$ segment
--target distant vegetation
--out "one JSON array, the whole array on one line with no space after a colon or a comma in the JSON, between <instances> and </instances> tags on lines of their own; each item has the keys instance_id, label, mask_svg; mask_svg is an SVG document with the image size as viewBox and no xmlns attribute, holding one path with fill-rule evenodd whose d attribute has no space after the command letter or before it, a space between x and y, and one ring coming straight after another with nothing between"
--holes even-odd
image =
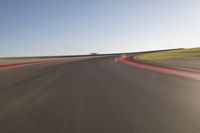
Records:
<instances>
[{"instance_id":1,"label":"distant vegetation","mask_svg":"<svg viewBox=\"0 0 200 133\"><path fill-rule=\"evenodd\" d=\"M98 55L98 53L92 53L89 55Z\"/></svg>"},{"instance_id":2,"label":"distant vegetation","mask_svg":"<svg viewBox=\"0 0 200 133\"><path fill-rule=\"evenodd\" d=\"M141 60L146 61L162 60L164 59L179 58L185 57L196 56L200 56L200 48L192 48L188 49L184 49L176 50L168 51L153 53L151 53L145 54L137 57L135 58Z\"/></svg>"}]
</instances>

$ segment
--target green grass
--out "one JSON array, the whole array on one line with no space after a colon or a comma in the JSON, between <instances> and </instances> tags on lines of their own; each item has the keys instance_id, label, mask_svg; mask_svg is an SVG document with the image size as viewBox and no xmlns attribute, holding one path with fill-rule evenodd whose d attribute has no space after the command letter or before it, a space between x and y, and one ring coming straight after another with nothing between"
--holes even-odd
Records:
<instances>
[{"instance_id":1,"label":"green grass","mask_svg":"<svg viewBox=\"0 0 200 133\"><path fill-rule=\"evenodd\" d=\"M200 56L200 48L191 48L189 49L184 49L169 51L160 52L152 53L145 54L137 57L136 59L146 61L164 60L165 59L180 58L194 56Z\"/></svg>"}]
</instances>

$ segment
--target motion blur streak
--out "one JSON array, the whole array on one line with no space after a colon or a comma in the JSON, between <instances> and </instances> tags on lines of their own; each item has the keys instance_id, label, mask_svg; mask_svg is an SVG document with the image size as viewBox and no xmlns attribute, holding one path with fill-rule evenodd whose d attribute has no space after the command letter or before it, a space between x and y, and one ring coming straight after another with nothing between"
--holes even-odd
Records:
<instances>
[{"instance_id":1,"label":"motion blur streak","mask_svg":"<svg viewBox=\"0 0 200 133\"><path fill-rule=\"evenodd\" d=\"M200 80L200 73L198 72L193 71L189 70L185 70L180 68L181 69L176 68L161 66L154 64L155 65L147 63L135 60L134 57L130 56L131 57L121 58L121 59L119 58L118 60L123 63L127 64L131 66L139 68L144 69L150 70L163 73L167 74L171 74L177 76L189 78L197 80ZM129 59L132 58L134 59Z\"/></svg>"},{"instance_id":2,"label":"motion blur streak","mask_svg":"<svg viewBox=\"0 0 200 133\"><path fill-rule=\"evenodd\" d=\"M200 129L200 95L199 82L194 80L174 76L137 68L115 61L115 57L103 57L72 62L61 61L42 64L29 65L25 67L1 70L0 83L0 132L3 133L134 133L199 133ZM17 75L21 78L13 78L13 75ZM5 81L4 76L9 77Z\"/></svg>"}]
</instances>

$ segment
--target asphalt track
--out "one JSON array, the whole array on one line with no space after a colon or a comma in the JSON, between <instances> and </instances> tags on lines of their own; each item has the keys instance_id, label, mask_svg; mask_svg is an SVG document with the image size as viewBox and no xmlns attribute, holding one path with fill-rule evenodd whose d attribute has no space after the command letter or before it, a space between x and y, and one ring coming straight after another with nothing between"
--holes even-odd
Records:
<instances>
[{"instance_id":1,"label":"asphalt track","mask_svg":"<svg viewBox=\"0 0 200 133\"><path fill-rule=\"evenodd\" d=\"M190 79L133 67L123 63L114 61L114 57L101 57L103 58L90 59L72 62L65 61L53 62L42 64L36 64L19 67L0 70L0 133L200 133L200 81Z\"/></svg>"}]
</instances>

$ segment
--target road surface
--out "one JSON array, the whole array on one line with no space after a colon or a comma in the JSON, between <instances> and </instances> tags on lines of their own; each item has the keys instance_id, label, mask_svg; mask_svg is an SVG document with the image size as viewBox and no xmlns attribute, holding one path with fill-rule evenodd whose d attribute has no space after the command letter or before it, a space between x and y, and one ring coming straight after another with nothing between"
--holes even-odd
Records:
<instances>
[{"instance_id":1,"label":"road surface","mask_svg":"<svg viewBox=\"0 0 200 133\"><path fill-rule=\"evenodd\" d=\"M188 57L176 58L169 59L159 60L151 62L153 63L166 66L177 68L181 68L187 70L194 71L198 73L200 72L200 56L192 56Z\"/></svg>"},{"instance_id":2,"label":"road surface","mask_svg":"<svg viewBox=\"0 0 200 133\"><path fill-rule=\"evenodd\" d=\"M114 57L101 57L103 58L90 59L73 62L67 62L63 61L29 65L21 67L5 69L0 70L0 132L3 133L200 133L200 82L196 80L188 79L137 68L132 67L122 63L114 61Z\"/></svg>"}]
</instances>

